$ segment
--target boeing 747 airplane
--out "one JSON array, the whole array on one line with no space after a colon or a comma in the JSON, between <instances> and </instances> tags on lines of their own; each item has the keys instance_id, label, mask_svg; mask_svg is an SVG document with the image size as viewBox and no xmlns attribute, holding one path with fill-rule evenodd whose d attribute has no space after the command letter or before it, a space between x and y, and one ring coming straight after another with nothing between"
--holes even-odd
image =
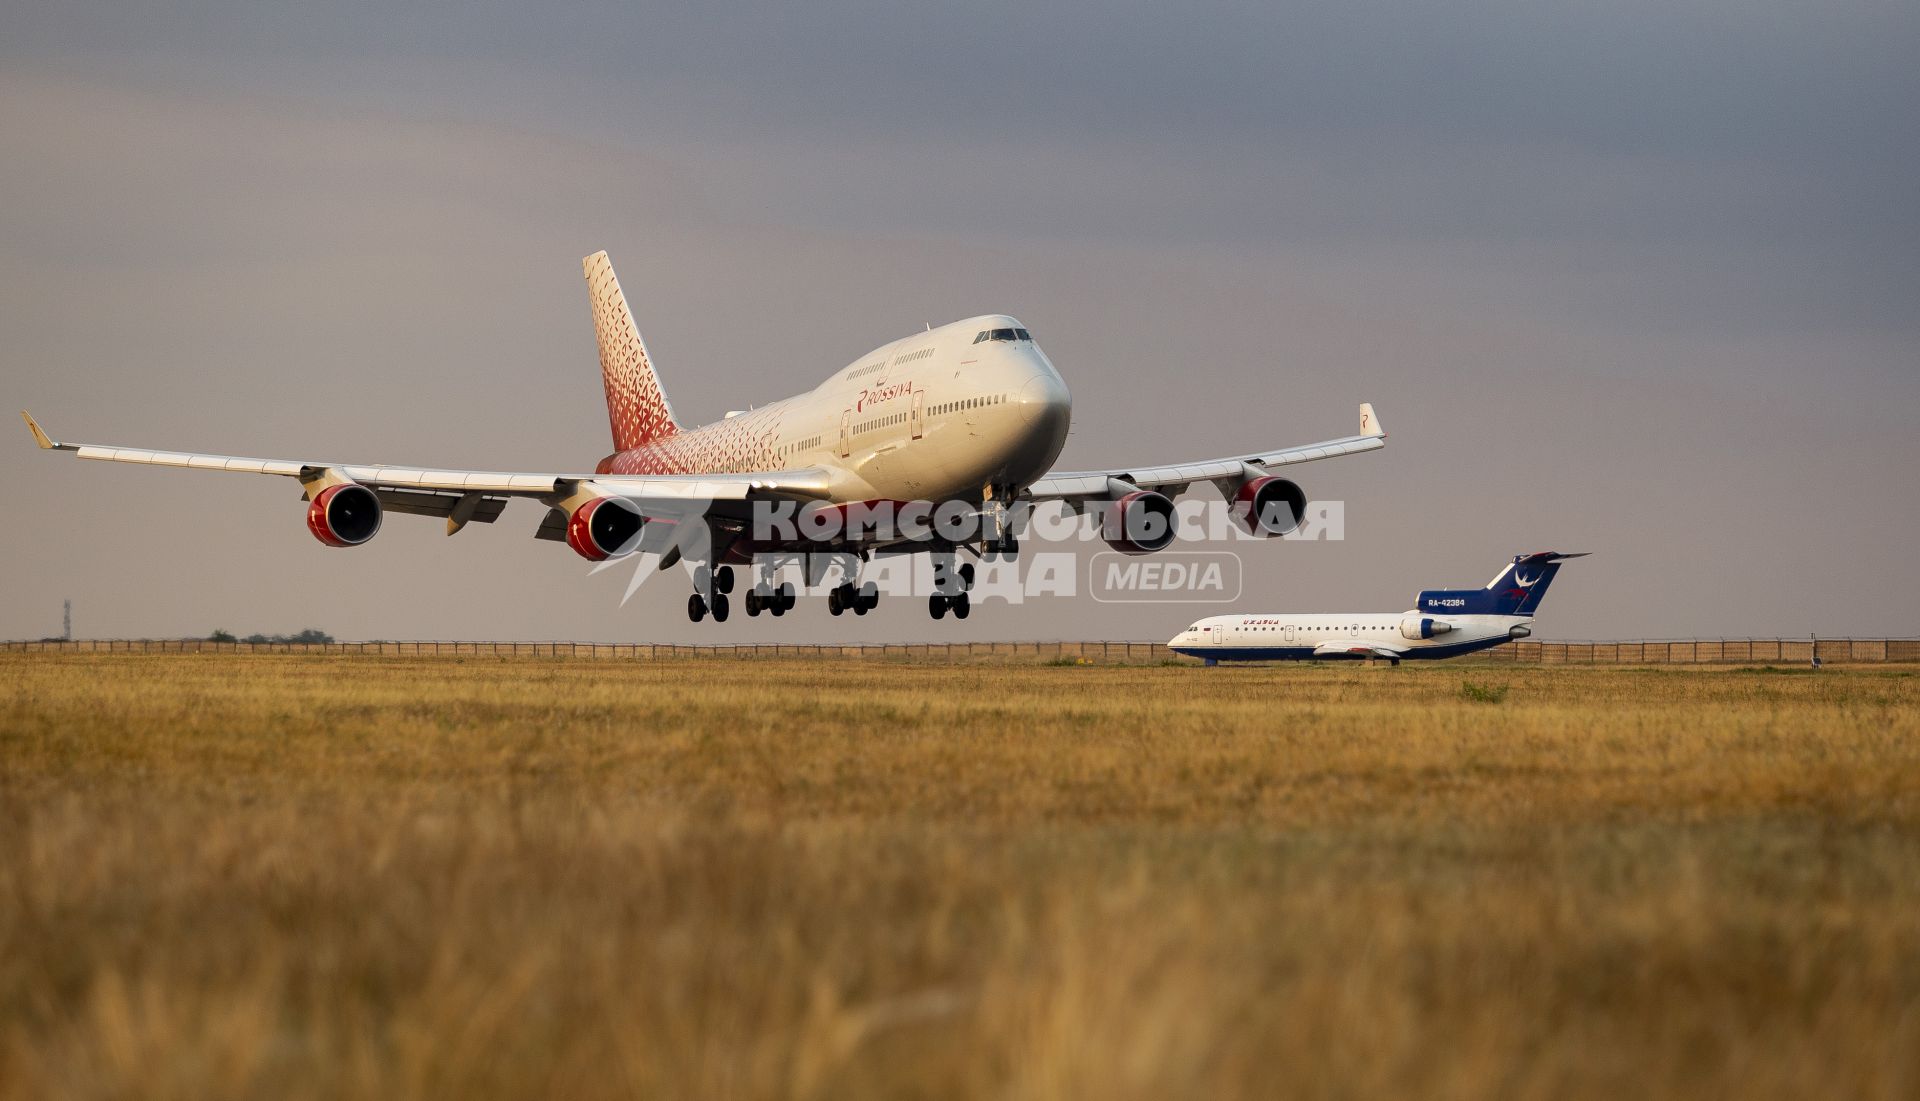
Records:
<instances>
[{"instance_id":1,"label":"boeing 747 airplane","mask_svg":"<svg viewBox=\"0 0 1920 1101\"><path fill-rule=\"evenodd\" d=\"M1231 615L1202 619L1167 642L1174 652L1215 662L1378 658L1397 664L1403 659L1439 659L1477 651L1529 636L1535 612L1562 562L1586 555L1546 552L1517 556L1483 589L1421 591L1412 610L1400 613Z\"/></svg>"},{"instance_id":2,"label":"boeing 747 airplane","mask_svg":"<svg viewBox=\"0 0 1920 1101\"><path fill-rule=\"evenodd\" d=\"M665 568L684 555L697 566L688 617L726 620L736 565L764 553L835 553L861 561L875 553L932 553L941 567L941 590L928 600L931 615L967 616L974 567L956 564L957 553L1014 555L1018 547L1009 505L1060 499L1081 514L1096 509L1108 544L1127 553L1153 554L1175 539L1174 498L1196 483L1211 482L1229 499L1242 525L1257 536L1282 536L1300 524L1308 499L1297 484L1274 473L1282 467L1381 448L1386 438L1370 406L1361 404L1358 434L1304 446L1284 447L1193 462L1071 472L1050 470L1066 440L1071 414L1070 391L1026 327L1009 315L983 315L918 332L877 348L807 392L696 427L683 426L668 402L605 251L584 259L612 436L612 450L590 471L555 473L486 472L303 459L265 459L55 441L23 412L39 446L98 460L289 477L302 485L308 529L326 547L353 547L372 540L387 512L443 517L450 535L472 522L493 523L512 498L532 499L548 508L536 536L562 542L591 562L651 550ZM754 509L817 503L833 506L962 501L975 522L966 533L849 530L825 536L811 530L771 539L756 534ZM831 612L864 614L878 603L877 586L848 576L828 593ZM758 581L746 596L747 612L780 615L794 607L794 587Z\"/></svg>"}]
</instances>

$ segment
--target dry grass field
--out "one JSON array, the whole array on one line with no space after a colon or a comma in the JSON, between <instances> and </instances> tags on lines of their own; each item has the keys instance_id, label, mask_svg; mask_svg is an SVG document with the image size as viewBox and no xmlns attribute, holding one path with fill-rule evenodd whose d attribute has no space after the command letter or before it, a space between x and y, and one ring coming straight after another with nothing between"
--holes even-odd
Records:
<instances>
[{"instance_id":1,"label":"dry grass field","mask_svg":"<svg viewBox=\"0 0 1920 1101\"><path fill-rule=\"evenodd\" d=\"M721 659L648 663L300 657L0 656L0 1098L978 1097L1911 1098L1920 1094L1920 673L1910 669L1267 668L971 666Z\"/></svg>"}]
</instances>

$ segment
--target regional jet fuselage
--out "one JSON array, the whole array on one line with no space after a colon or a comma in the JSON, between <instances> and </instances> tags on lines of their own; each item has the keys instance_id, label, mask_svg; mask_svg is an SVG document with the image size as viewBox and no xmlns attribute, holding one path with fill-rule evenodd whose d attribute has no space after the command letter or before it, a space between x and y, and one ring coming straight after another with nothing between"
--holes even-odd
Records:
<instances>
[{"instance_id":1,"label":"regional jet fuselage","mask_svg":"<svg viewBox=\"0 0 1920 1101\"><path fill-rule=\"evenodd\" d=\"M1173 651L1208 662L1358 659L1384 659L1397 665L1400 660L1447 658L1483 650L1529 636L1537 609L1562 562L1585 554L1540 553L1517 556L1482 589L1421 591L1413 609L1403 612L1359 613L1270 613L1214 616L1197 621L1166 643Z\"/></svg>"}]
</instances>

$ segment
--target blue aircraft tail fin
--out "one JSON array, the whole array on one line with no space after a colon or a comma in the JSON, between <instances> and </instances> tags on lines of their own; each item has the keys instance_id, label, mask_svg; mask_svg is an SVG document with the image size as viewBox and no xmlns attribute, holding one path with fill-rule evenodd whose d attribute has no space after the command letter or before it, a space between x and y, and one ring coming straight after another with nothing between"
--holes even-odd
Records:
<instances>
[{"instance_id":1,"label":"blue aircraft tail fin","mask_svg":"<svg viewBox=\"0 0 1920 1101\"><path fill-rule=\"evenodd\" d=\"M1585 556L1585 552L1576 553L1541 552L1516 557L1483 589L1461 590L1428 590L1420 592L1416 599L1416 610L1442 614L1533 616L1561 563L1569 559Z\"/></svg>"}]
</instances>

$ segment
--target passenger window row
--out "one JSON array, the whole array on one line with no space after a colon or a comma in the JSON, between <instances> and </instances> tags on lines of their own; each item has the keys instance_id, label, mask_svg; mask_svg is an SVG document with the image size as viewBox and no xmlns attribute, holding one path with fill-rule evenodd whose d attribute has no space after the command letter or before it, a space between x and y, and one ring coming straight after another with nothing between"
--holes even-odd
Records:
<instances>
[{"instance_id":1,"label":"passenger window row","mask_svg":"<svg viewBox=\"0 0 1920 1101\"><path fill-rule=\"evenodd\" d=\"M776 453L783 458L800 451L820 446L823 436L814 436L802 440L796 441L778 448Z\"/></svg>"},{"instance_id":2,"label":"passenger window row","mask_svg":"<svg viewBox=\"0 0 1920 1101\"><path fill-rule=\"evenodd\" d=\"M958 401L937 404L927 409L927 415L938 415L1002 404L1010 400L1007 394L996 394L964 399ZM854 435L863 434L880 428L906 423L910 416L906 411L855 423L850 430ZM818 446L819 436L808 442L803 442L800 446Z\"/></svg>"},{"instance_id":3,"label":"passenger window row","mask_svg":"<svg viewBox=\"0 0 1920 1101\"><path fill-rule=\"evenodd\" d=\"M863 433L874 430L880 427L904 423L907 417L907 413L898 413L863 422L853 430L857 433Z\"/></svg>"},{"instance_id":4,"label":"passenger window row","mask_svg":"<svg viewBox=\"0 0 1920 1101\"><path fill-rule=\"evenodd\" d=\"M938 404L933 407L930 412L935 415L993 405L1002 404L1008 399L1006 394L998 394Z\"/></svg>"},{"instance_id":5,"label":"passenger window row","mask_svg":"<svg viewBox=\"0 0 1920 1101\"><path fill-rule=\"evenodd\" d=\"M1372 630L1388 630L1396 625L1361 625L1355 624L1344 627L1337 626L1327 627L1302 627L1296 628L1302 632L1327 632L1354 631L1363 629ZM1250 632L1268 632L1282 630L1286 628L1271 626L1243 626L1235 629Z\"/></svg>"}]
</instances>

